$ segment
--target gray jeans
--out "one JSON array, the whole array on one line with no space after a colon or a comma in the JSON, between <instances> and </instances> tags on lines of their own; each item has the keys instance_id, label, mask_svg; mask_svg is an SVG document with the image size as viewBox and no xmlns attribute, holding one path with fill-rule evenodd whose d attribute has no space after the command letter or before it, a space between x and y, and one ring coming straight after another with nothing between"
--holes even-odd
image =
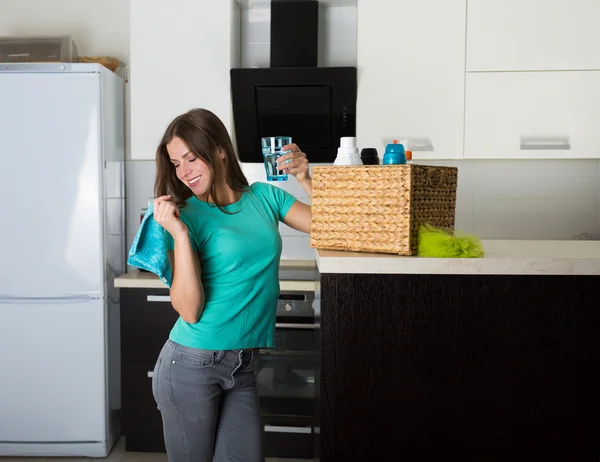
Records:
<instances>
[{"instance_id":1,"label":"gray jeans","mask_svg":"<svg viewBox=\"0 0 600 462\"><path fill-rule=\"evenodd\" d=\"M163 430L169 462L211 462L214 454L216 462L264 462L262 424L254 370L259 350L242 350L210 351L186 347L168 340L162 350L155 366L152 382L152 390L163 420Z\"/></svg>"}]
</instances>

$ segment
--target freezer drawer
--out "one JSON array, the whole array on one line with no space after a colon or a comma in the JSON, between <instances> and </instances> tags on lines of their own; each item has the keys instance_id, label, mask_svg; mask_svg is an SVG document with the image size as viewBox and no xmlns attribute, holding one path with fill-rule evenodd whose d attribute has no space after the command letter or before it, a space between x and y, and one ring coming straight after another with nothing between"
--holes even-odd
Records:
<instances>
[{"instance_id":1,"label":"freezer drawer","mask_svg":"<svg viewBox=\"0 0 600 462\"><path fill-rule=\"evenodd\" d=\"M41 301L27 300L8 300L0 298L0 415L0 442L24 443L29 442L99 442L107 439L105 343L104 338L105 321L103 300L76 301L54 300Z\"/></svg>"}]
</instances>

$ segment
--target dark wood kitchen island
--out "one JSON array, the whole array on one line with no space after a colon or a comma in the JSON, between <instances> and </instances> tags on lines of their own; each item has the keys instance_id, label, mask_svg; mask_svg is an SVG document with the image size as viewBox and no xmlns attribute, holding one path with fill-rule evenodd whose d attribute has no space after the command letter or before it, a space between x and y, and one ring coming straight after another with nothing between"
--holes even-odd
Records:
<instances>
[{"instance_id":1,"label":"dark wood kitchen island","mask_svg":"<svg viewBox=\"0 0 600 462\"><path fill-rule=\"evenodd\" d=\"M600 241L484 241L486 256L481 259L438 259L324 251L317 251L317 262L321 276L321 408L320 449L322 462L475 460L480 461L599 461L600 448Z\"/></svg>"}]
</instances>

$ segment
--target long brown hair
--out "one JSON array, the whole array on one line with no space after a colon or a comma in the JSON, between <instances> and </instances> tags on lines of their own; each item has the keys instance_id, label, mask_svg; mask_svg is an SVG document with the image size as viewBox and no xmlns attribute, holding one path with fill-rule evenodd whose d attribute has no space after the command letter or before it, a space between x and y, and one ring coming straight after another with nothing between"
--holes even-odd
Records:
<instances>
[{"instance_id":1,"label":"long brown hair","mask_svg":"<svg viewBox=\"0 0 600 462\"><path fill-rule=\"evenodd\" d=\"M154 189L155 198L167 194L172 196L171 200L181 207L185 206L185 201L193 195L192 191L177 177L175 167L171 162L166 146L176 137L180 138L187 146L193 155L206 163L211 172L211 180L209 190L209 196L212 202L222 211L227 213L223 208L224 204L218 196L217 183L224 178L226 185L236 192L242 192L248 189L249 184L241 168L230 137L222 121L211 111L204 109L192 109L174 119L167 128L158 147L156 155L156 175ZM223 162L218 155L221 150L226 154Z\"/></svg>"}]
</instances>

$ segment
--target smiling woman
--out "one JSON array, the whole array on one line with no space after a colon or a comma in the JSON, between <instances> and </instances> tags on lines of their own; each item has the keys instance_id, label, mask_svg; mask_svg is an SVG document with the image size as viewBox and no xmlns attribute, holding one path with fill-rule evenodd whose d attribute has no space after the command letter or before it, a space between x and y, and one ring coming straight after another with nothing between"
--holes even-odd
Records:
<instances>
[{"instance_id":1,"label":"smiling woman","mask_svg":"<svg viewBox=\"0 0 600 462\"><path fill-rule=\"evenodd\" d=\"M157 172L155 184L154 218L167 232L169 255L173 272L170 294L171 304L180 315L156 363L152 383L155 400L162 415L166 447L170 461L208 460L255 462L264 460L261 416L254 372L259 349L273 347L277 304L279 296L279 263L283 244L278 227L280 221L300 231L310 232L311 208L282 189L266 183L249 184L242 171L225 126L213 113L204 109L194 109L176 118L168 127L156 152ZM309 195L312 188L307 157L296 145L288 145L289 153L280 159L290 161L280 166L296 178Z\"/></svg>"},{"instance_id":2,"label":"smiling woman","mask_svg":"<svg viewBox=\"0 0 600 462\"><path fill-rule=\"evenodd\" d=\"M195 109L179 116L169 125L157 150L156 160L157 164L155 190L156 198L170 193L172 202L179 206L183 206L186 200L195 195L205 201L210 201L220 208L227 203L230 198L223 198L223 185L238 195L249 186L238 161L230 138L224 125L216 115L206 109ZM215 181L225 175L225 185Z\"/></svg>"}]
</instances>

